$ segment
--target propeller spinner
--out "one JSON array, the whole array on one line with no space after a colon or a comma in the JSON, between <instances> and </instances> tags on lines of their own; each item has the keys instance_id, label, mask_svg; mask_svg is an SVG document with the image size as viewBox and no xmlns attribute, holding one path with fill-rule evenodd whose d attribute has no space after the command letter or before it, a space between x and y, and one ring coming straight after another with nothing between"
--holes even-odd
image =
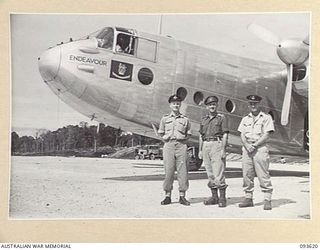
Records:
<instances>
[{"instance_id":1,"label":"propeller spinner","mask_svg":"<svg viewBox=\"0 0 320 250\"><path fill-rule=\"evenodd\" d=\"M272 32L263 27L253 23L248 26L248 30L262 40L277 47L277 53L281 61L287 65L287 81L285 93L282 107L281 118L281 125L287 125L289 116L290 107L292 91L292 82L293 66L297 66L304 63L308 59L309 55L309 35L303 40L297 40L289 39L283 40Z\"/></svg>"}]
</instances>

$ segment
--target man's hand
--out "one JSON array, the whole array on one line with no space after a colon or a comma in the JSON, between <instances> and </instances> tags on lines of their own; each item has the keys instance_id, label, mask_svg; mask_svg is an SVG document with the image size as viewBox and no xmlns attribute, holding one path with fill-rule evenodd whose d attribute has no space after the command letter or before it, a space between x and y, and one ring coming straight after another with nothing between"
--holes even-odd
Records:
<instances>
[{"instance_id":1,"label":"man's hand","mask_svg":"<svg viewBox=\"0 0 320 250\"><path fill-rule=\"evenodd\" d=\"M166 141L165 142L169 140L170 138L170 136L168 135L163 135L162 139L164 140L162 141Z\"/></svg>"},{"instance_id":2,"label":"man's hand","mask_svg":"<svg viewBox=\"0 0 320 250\"><path fill-rule=\"evenodd\" d=\"M226 150L224 149L222 150L221 151L221 159L225 159L226 157Z\"/></svg>"},{"instance_id":3,"label":"man's hand","mask_svg":"<svg viewBox=\"0 0 320 250\"><path fill-rule=\"evenodd\" d=\"M245 146L248 152L249 153L253 153L256 149L256 147L252 144L248 144Z\"/></svg>"},{"instance_id":4,"label":"man's hand","mask_svg":"<svg viewBox=\"0 0 320 250\"><path fill-rule=\"evenodd\" d=\"M199 150L198 157L200 159L202 159L203 155L202 154L202 150Z\"/></svg>"}]
</instances>

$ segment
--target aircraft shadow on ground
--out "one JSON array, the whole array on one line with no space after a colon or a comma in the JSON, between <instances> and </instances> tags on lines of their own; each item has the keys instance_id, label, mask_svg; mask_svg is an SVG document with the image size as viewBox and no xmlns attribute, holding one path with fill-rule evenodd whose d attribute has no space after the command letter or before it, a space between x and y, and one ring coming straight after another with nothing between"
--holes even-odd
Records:
<instances>
[{"instance_id":1,"label":"aircraft shadow on ground","mask_svg":"<svg viewBox=\"0 0 320 250\"><path fill-rule=\"evenodd\" d=\"M275 208L283 206L289 204L296 203L296 201L289 199L272 199L272 208ZM261 202L255 203L253 204L256 206L263 206L264 204L262 200Z\"/></svg>"},{"instance_id":2,"label":"aircraft shadow on ground","mask_svg":"<svg viewBox=\"0 0 320 250\"><path fill-rule=\"evenodd\" d=\"M240 203L243 199L243 197L227 197L227 205L232 205L238 203ZM191 204L202 203L206 200L207 200L211 197L207 196L209 197L201 197L189 198L189 200ZM210 204L209 208L211 206Z\"/></svg>"},{"instance_id":3,"label":"aircraft shadow on ground","mask_svg":"<svg viewBox=\"0 0 320 250\"><path fill-rule=\"evenodd\" d=\"M105 180L128 181L159 181L164 180L164 174L156 174L154 175L141 175L127 176L111 177L107 177L101 179ZM287 171L275 170L271 170L269 174L273 177L291 177L289 176L298 177L305 177L309 176L309 172L295 171ZM225 174L227 179L228 178L242 178L242 170L238 168L226 168ZM199 171L193 172L189 172L189 180L192 180L207 179L207 176L205 171ZM176 173L175 175L175 181L177 178Z\"/></svg>"},{"instance_id":4,"label":"aircraft shadow on ground","mask_svg":"<svg viewBox=\"0 0 320 250\"><path fill-rule=\"evenodd\" d=\"M290 204L296 203L296 201L289 199L272 199L272 207L275 208L276 208ZM227 195L227 206L234 205L236 205L242 202L244 198L243 196L239 197L228 197ZM210 198L208 197L189 197L188 200L189 200L191 204L203 203L206 200ZM262 206L264 205L263 201L259 202L254 202L254 207ZM217 205L211 205L207 207L217 207ZM175 203L179 203L178 201L174 201L173 204ZM251 209L249 208L243 208L246 209Z\"/></svg>"}]
</instances>

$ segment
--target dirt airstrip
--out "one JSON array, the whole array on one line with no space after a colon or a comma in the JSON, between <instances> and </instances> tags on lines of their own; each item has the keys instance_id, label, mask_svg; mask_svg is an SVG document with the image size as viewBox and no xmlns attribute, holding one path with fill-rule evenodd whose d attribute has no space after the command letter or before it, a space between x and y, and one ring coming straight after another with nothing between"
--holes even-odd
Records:
<instances>
[{"instance_id":1,"label":"dirt airstrip","mask_svg":"<svg viewBox=\"0 0 320 250\"><path fill-rule=\"evenodd\" d=\"M257 179L255 183L254 207L241 209L237 205L243 199L241 161L228 161L226 172L228 187L227 192L228 204L226 208L220 208L216 206L204 206L203 202L210 194L207 184L205 171L201 169L189 174L190 180L190 188L186 194L192 205L188 207L178 204L178 186L175 180L173 195L173 204L161 207L160 202L163 198L162 184L164 173L161 160L129 160L102 158L48 157L29 157L13 156L11 160L11 176L9 208L9 215L11 219L61 219L84 218L188 218L236 219L240 218L255 219L310 219L310 192L309 163L274 164L270 166L274 191L272 203L274 208L270 211L263 211L263 196Z\"/></svg>"}]
</instances>

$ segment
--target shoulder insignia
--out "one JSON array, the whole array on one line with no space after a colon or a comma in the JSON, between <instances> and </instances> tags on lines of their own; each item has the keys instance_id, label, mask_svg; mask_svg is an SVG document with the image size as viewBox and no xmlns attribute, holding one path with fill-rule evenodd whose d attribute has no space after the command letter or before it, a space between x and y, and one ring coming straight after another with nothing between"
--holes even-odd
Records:
<instances>
[{"instance_id":1,"label":"shoulder insignia","mask_svg":"<svg viewBox=\"0 0 320 250\"><path fill-rule=\"evenodd\" d=\"M209 115L206 115L202 117L202 120L204 120L208 119Z\"/></svg>"},{"instance_id":2,"label":"shoulder insignia","mask_svg":"<svg viewBox=\"0 0 320 250\"><path fill-rule=\"evenodd\" d=\"M186 119L190 119L185 115L181 114L181 117Z\"/></svg>"}]
</instances>

